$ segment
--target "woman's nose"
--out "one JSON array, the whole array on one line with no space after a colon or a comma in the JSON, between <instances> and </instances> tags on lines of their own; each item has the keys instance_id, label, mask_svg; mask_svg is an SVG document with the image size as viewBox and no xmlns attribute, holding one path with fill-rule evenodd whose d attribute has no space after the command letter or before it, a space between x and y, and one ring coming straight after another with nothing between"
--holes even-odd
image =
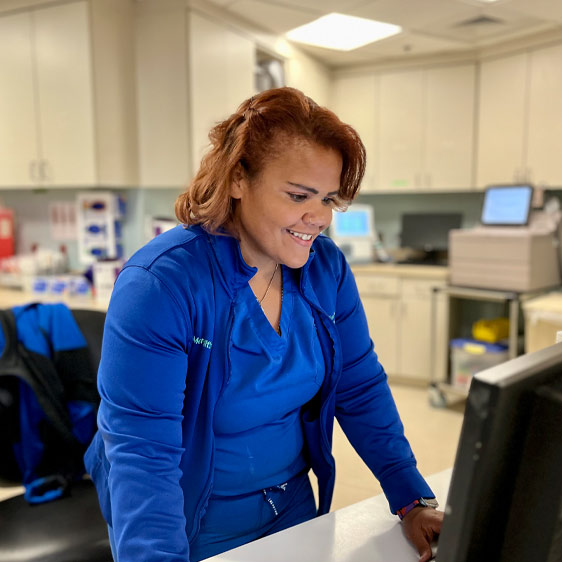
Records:
<instances>
[{"instance_id":1,"label":"woman's nose","mask_svg":"<svg viewBox=\"0 0 562 562\"><path fill-rule=\"evenodd\" d=\"M322 207L311 209L306 212L303 216L303 222L305 225L323 230L327 228L331 222L332 216L332 212L331 208L326 206L322 205Z\"/></svg>"}]
</instances>

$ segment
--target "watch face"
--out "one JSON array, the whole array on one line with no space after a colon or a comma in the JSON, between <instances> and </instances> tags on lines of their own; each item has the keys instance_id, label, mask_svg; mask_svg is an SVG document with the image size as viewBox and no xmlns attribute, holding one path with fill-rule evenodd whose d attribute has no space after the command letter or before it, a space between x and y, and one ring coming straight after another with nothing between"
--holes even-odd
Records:
<instances>
[{"instance_id":1,"label":"watch face","mask_svg":"<svg viewBox=\"0 0 562 562\"><path fill-rule=\"evenodd\" d=\"M439 505L436 499L434 498L421 498L420 500L420 504L430 507L435 508L437 508Z\"/></svg>"}]
</instances>

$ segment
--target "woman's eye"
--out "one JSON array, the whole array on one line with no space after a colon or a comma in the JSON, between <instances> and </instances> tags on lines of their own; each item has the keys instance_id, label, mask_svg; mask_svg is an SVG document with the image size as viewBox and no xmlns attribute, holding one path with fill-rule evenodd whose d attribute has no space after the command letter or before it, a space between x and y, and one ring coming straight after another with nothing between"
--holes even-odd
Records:
<instances>
[{"instance_id":1,"label":"woman's eye","mask_svg":"<svg viewBox=\"0 0 562 562\"><path fill-rule=\"evenodd\" d=\"M307 199L307 195L303 194L293 193L289 193L289 197L294 201L297 202L301 202Z\"/></svg>"},{"instance_id":2,"label":"woman's eye","mask_svg":"<svg viewBox=\"0 0 562 562\"><path fill-rule=\"evenodd\" d=\"M327 197L322 200L323 204L327 206L331 206L335 207L336 206L336 202L335 199L328 197Z\"/></svg>"}]
</instances>

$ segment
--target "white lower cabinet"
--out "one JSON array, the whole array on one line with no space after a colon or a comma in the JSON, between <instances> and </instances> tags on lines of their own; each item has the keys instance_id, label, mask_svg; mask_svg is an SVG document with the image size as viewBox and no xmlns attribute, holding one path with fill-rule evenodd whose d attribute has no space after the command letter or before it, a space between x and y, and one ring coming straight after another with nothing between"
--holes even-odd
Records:
<instances>
[{"instance_id":1,"label":"white lower cabinet","mask_svg":"<svg viewBox=\"0 0 562 562\"><path fill-rule=\"evenodd\" d=\"M392 274L379 274L375 272L363 271L359 268L354 270L359 292L365 311L374 347L388 376L427 383L433 380L440 380L443 369L443 355L440 351L446 343L446 303L440 295L433 295L433 287L446 285L446 273L439 269L434 278L424 275L420 278L414 277L410 269L407 275L400 273L400 267L395 267ZM432 298L436 304L432 309Z\"/></svg>"}]
</instances>

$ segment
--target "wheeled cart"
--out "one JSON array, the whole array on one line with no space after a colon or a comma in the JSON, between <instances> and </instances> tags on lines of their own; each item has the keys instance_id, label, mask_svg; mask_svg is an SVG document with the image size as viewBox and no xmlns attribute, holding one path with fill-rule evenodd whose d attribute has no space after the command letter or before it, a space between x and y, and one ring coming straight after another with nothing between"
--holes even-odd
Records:
<instances>
[{"instance_id":1,"label":"wheeled cart","mask_svg":"<svg viewBox=\"0 0 562 562\"><path fill-rule=\"evenodd\" d=\"M491 290L448 285L434 287L432 292L431 317L432 361L431 377L429 389L429 402L435 407L445 407L449 400L461 400L467 397L469 389L458 387L452 384L449 350L449 342L455 335L458 330L458 315L455 311L454 303L458 300L470 300L503 303L507 306L507 313L510 323L508 343L508 355L509 359L515 358L522 350L520 343L520 329L523 324L520 320L521 304L528 299L536 296L543 292L520 292ZM442 297L446 298L447 322L444 341L437 342L437 321L436 314L437 300Z\"/></svg>"}]
</instances>

